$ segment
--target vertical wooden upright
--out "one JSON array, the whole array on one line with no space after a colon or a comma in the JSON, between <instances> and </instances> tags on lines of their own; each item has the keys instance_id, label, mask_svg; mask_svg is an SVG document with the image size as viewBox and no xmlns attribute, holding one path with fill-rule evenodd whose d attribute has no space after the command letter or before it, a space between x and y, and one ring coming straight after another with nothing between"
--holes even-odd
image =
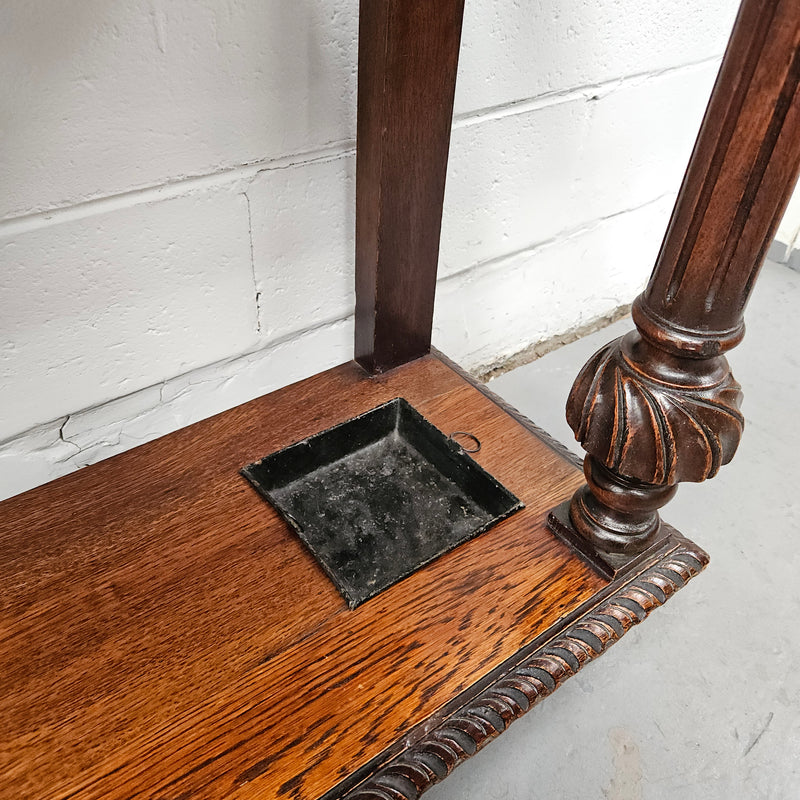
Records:
<instances>
[{"instance_id":1,"label":"vertical wooden upright","mask_svg":"<svg viewBox=\"0 0 800 800\"><path fill-rule=\"evenodd\" d=\"M430 351L434 296L444 193L464 0L361 0L359 31L356 244L356 308L355 359L371 373L382 372L423 355Z\"/></svg>"},{"instance_id":2,"label":"vertical wooden upright","mask_svg":"<svg viewBox=\"0 0 800 800\"><path fill-rule=\"evenodd\" d=\"M637 329L599 351L578 375L567 404L567 419L588 455L585 461L587 484L573 496L568 524L599 553L637 555L660 537L658 509L672 497L679 481L705 481L732 459L742 434L741 391L723 354L738 343L744 334L743 311L800 171L800 2L796 0L745 0L743 1L655 268L645 291L634 302L633 319Z\"/></svg>"}]
</instances>

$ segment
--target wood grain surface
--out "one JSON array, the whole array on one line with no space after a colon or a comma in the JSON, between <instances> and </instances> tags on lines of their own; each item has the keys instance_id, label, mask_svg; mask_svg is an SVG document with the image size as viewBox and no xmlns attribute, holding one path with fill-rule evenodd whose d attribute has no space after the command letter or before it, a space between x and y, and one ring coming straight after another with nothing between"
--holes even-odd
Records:
<instances>
[{"instance_id":1,"label":"wood grain surface","mask_svg":"<svg viewBox=\"0 0 800 800\"><path fill-rule=\"evenodd\" d=\"M361 0L359 22L357 153L355 358L370 372L381 372L430 352L430 347L441 225L464 0Z\"/></svg>"},{"instance_id":2,"label":"wood grain surface","mask_svg":"<svg viewBox=\"0 0 800 800\"><path fill-rule=\"evenodd\" d=\"M621 585L614 585L611 592L557 635L521 653L483 688L437 720L432 720L418 736L410 737L405 748L374 769L365 780L356 779L351 789L337 790L328 800L415 800L430 787L447 777L458 765L472 756L589 663L604 653L633 627L639 624L707 566L709 557L703 550L672 532L669 542L653 564Z\"/></svg>"},{"instance_id":3,"label":"wood grain surface","mask_svg":"<svg viewBox=\"0 0 800 800\"><path fill-rule=\"evenodd\" d=\"M547 531L547 510L568 497L582 481L578 469L435 357L427 357L374 379L351 363L259 399L0 504L0 743L0 798L60 798L317 798L384 750L607 585ZM442 431L468 430L483 442L477 460L526 503L525 509L351 612L289 527L238 473L240 466L397 396L405 397Z\"/></svg>"}]
</instances>

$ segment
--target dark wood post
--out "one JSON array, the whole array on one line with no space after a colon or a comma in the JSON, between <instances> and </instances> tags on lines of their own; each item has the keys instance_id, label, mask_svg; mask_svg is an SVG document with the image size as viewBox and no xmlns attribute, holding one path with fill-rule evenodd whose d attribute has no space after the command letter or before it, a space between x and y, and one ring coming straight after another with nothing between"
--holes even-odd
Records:
<instances>
[{"instance_id":1,"label":"dark wood post","mask_svg":"<svg viewBox=\"0 0 800 800\"><path fill-rule=\"evenodd\" d=\"M619 555L612 562L620 564L660 538L659 508L672 497L679 481L703 481L732 459L742 434L741 393L723 353L737 344L744 334L743 310L795 183L800 165L800 8L799 0L745 0L742 4L655 268L645 291L634 302L633 317L637 330L606 346L589 361L577 378L567 404L567 420L587 453L584 468L588 483L574 495L568 512L571 526L596 552Z\"/></svg>"},{"instance_id":2,"label":"dark wood post","mask_svg":"<svg viewBox=\"0 0 800 800\"><path fill-rule=\"evenodd\" d=\"M444 191L464 0L361 0L359 31L356 244L356 267L355 358L369 372L381 372L426 354L430 349L434 298Z\"/></svg>"}]
</instances>

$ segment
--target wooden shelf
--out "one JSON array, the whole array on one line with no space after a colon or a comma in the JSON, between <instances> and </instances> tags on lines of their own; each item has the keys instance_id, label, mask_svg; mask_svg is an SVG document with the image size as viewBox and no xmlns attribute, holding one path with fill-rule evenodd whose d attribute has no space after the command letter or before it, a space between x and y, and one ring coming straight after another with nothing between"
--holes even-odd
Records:
<instances>
[{"instance_id":1,"label":"wooden shelf","mask_svg":"<svg viewBox=\"0 0 800 800\"><path fill-rule=\"evenodd\" d=\"M702 552L673 537L639 572L660 564L661 589L647 589L636 575L609 583L568 550L546 527L547 513L583 483L575 460L439 358L431 355L375 378L353 363L343 365L0 504L0 584L3 588L0 714L0 798L160 798L310 798L343 796L363 780L384 781L409 797L437 779L511 720L628 628L705 564ZM397 396L405 397L442 431L470 431L484 444L476 459L525 502L527 508L351 611L292 531L237 472L243 465ZM547 641L574 634L581 614L584 633L548 656ZM531 662L537 658L550 659L549 679ZM504 674L519 688L502 693Z\"/></svg>"}]
</instances>

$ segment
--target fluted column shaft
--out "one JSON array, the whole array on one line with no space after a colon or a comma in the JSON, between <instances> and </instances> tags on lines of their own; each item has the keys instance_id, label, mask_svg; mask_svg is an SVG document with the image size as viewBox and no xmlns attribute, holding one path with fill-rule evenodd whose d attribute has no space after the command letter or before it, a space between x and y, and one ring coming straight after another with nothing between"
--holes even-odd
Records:
<instances>
[{"instance_id":1,"label":"fluted column shaft","mask_svg":"<svg viewBox=\"0 0 800 800\"><path fill-rule=\"evenodd\" d=\"M800 4L795 0L746 0L742 5L657 262L646 289L635 305L634 320L642 333L664 349L681 354L716 355L736 345L744 335L743 310L793 189L800 162L800 104L797 97L800 78Z\"/></svg>"}]
</instances>

